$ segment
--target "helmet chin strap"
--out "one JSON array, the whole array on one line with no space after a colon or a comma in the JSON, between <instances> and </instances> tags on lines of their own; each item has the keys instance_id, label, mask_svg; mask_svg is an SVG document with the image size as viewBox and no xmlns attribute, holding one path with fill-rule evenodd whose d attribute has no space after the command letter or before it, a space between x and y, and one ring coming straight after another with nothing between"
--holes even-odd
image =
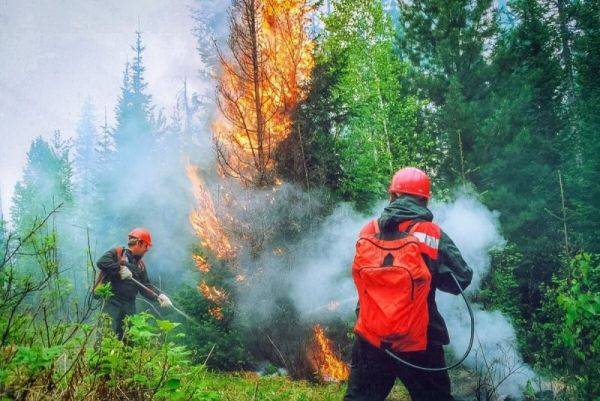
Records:
<instances>
[{"instance_id":1,"label":"helmet chin strap","mask_svg":"<svg viewBox=\"0 0 600 401\"><path fill-rule=\"evenodd\" d=\"M463 356L455 363L449 366L437 368L431 368L419 366L411 363L401 358L397 355L392 352L389 348L382 348L383 351L395 360L409 367L423 371L434 372L444 371L452 369L460 365L466 359L470 352L472 348L474 337L474 330L475 326L474 315L471 307L469 302L464 294L463 290L453 273L449 273L455 282L466 305L469 313L471 325L470 332L470 338L468 347Z\"/></svg>"}]
</instances>

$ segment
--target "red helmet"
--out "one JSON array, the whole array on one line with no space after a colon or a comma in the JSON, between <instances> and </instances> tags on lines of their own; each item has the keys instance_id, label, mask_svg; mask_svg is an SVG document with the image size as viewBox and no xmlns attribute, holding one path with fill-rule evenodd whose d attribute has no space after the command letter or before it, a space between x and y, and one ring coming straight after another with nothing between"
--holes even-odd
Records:
<instances>
[{"instance_id":1,"label":"red helmet","mask_svg":"<svg viewBox=\"0 0 600 401\"><path fill-rule=\"evenodd\" d=\"M143 228L135 228L129 233L128 237L132 237L144 242L150 247L152 246L152 240L150 232L147 229Z\"/></svg>"},{"instance_id":2,"label":"red helmet","mask_svg":"<svg viewBox=\"0 0 600 401\"><path fill-rule=\"evenodd\" d=\"M395 173L390 184L388 192L398 194L408 194L420 196L429 199L430 197L430 180L426 173L417 168L411 167L407 167L399 170Z\"/></svg>"}]
</instances>

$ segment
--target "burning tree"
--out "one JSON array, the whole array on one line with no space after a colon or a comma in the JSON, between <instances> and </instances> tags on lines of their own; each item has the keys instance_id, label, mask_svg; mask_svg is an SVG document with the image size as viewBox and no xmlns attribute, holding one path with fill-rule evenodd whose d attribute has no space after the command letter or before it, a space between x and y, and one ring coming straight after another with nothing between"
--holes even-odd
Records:
<instances>
[{"instance_id":1,"label":"burning tree","mask_svg":"<svg viewBox=\"0 0 600 401\"><path fill-rule=\"evenodd\" d=\"M201 243L202 247L211 251L220 259L232 259L235 255L235 249L223 227L214 204L212 196L204 181L200 175L198 170L195 166L188 164L186 167L187 176L192 184L193 193L197 203L197 208L190 214L189 219L192 226ZM201 271L209 271L210 269L205 259L196 255L195 260L198 266Z\"/></svg>"},{"instance_id":2,"label":"burning tree","mask_svg":"<svg viewBox=\"0 0 600 401\"><path fill-rule=\"evenodd\" d=\"M200 241L201 251L192 256L202 276L197 290L211 307L206 312L219 322L227 322L234 305L240 322L250 322L252 334L243 336L246 349L256 358L283 365L292 377L307 378L321 373L329 378L331 374L313 366L314 360L307 353L310 337L310 326L300 324L298 314L282 287L271 290L267 297L275 299L272 311L265 312L266 320L252 314L263 304L248 309L243 301L259 294L256 299L263 300L270 267L264 262L272 259L267 255L275 255L281 263L275 263L282 268L290 268L291 258L285 258L285 238L293 237L293 231L306 232L305 222L292 222L301 215L290 213L290 200L302 205L302 213L318 208L291 187L279 186L275 168L275 156L292 132L293 115L298 105L306 96L305 84L309 81L313 65L313 42L306 31L313 7L308 0L233 0L230 11L230 34L227 49L217 48L220 72L217 84L217 98L218 112L212 126L219 173L218 191L212 191L193 166L188 166L188 173L199 208L190 215L191 223Z\"/></svg>"},{"instance_id":3,"label":"burning tree","mask_svg":"<svg viewBox=\"0 0 600 401\"><path fill-rule=\"evenodd\" d=\"M264 187L276 182L273 169L274 154L278 146L291 132L291 115L297 104L305 95L302 85L309 77L313 64L312 54L313 44L305 29L312 9L307 0L234 0L232 4L230 23L229 52L218 51L222 71L218 84L218 104L220 113L214 124L214 140L217 152L220 173L239 179L245 186Z\"/></svg>"}]
</instances>

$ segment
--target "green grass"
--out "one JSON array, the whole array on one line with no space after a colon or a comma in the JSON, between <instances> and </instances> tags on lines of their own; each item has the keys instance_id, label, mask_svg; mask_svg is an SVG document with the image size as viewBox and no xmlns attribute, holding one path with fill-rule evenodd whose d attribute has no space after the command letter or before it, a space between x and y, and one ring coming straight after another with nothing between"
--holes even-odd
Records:
<instances>
[{"instance_id":1,"label":"green grass","mask_svg":"<svg viewBox=\"0 0 600 401\"><path fill-rule=\"evenodd\" d=\"M236 373L232 374L218 373L206 371L202 373L204 377L199 380L203 386L202 390L215 396L214 400L235 401L323 401L341 401L346 389L346 384L315 384L304 381L295 381L288 378L279 376L275 377L267 376L260 377L252 373ZM410 401L409 397L401 384L397 384L387 401Z\"/></svg>"}]
</instances>

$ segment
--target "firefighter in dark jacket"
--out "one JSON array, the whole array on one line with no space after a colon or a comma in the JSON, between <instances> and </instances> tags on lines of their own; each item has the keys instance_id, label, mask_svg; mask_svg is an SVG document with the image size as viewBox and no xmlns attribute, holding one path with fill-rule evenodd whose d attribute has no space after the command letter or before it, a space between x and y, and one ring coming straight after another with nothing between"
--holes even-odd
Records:
<instances>
[{"instance_id":1,"label":"firefighter in dark jacket","mask_svg":"<svg viewBox=\"0 0 600 401\"><path fill-rule=\"evenodd\" d=\"M152 245L151 235L147 229L137 228L129 232L127 248L119 247L111 249L104 254L97 262L97 267L101 270L102 282L110 282L113 295L108 299L103 308L103 312L108 314L112 320L112 328L120 340L124 338L123 322L125 317L135 314L135 302L138 292L151 301L156 301L163 307L171 307L172 303L168 297L150 283L145 265L142 258ZM151 290L151 292L140 287L130 279L133 278Z\"/></svg>"},{"instance_id":2,"label":"firefighter in dark jacket","mask_svg":"<svg viewBox=\"0 0 600 401\"><path fill-rule=\"evenodd\" d=\"M446 366L443 347L449 343L449 335L443 318L437 309L435 296L438 289L456 295L460 293L449 272L453 273L464 290L470 283L472 278L472 272L454 243L433 221L433 216L427 205L430 195L430 181L427 175L419 169L409 167L400 170L395 174L389 188L390 202L378 220L371 221L362 229L361 234L390 233L397 231L406 231L416 223L415 230L412 234L419 239L419 248L432 277L428 301L429 321L427 329L427 346L424 351L406 352L397 355L414 365L432 368L438 368ZM452 400L450 380L447 371L430 372L414 369L395 361L391 357L356 334L352 352L351 371L346 395L343 401L384 401L398 377L409 392L412 401L443 401Z\"/></svg>"}]
</instances>

